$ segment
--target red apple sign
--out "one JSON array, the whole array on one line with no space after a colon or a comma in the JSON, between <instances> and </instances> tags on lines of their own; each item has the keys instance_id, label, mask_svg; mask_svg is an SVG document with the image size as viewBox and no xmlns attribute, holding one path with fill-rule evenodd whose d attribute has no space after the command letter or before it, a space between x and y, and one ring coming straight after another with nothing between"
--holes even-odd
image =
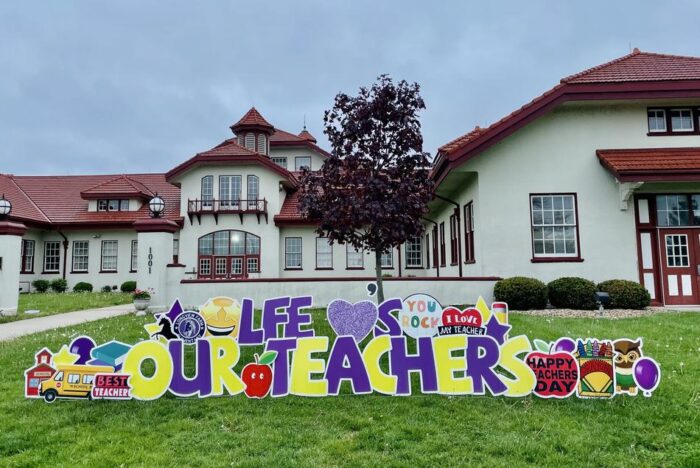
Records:
<instances>
[{"instance_id":1,"label":"red apple sign","mask_svg":"<svg viewBox=\"0 0 700 468\"><path fill-rule=\"evenodd\" d=\"M270 365L277 356L277 351L268 351L259 356L255 353L255 363L250 363L245 366L242 371L241 376L242 381L246 384L245 393L249 398L264 398L269 392L271 387L273 374Z\"/></svg>"},{"instance_id":2,"label":"red apple sign","mask_svg":"<svg viewBox=\"0 0 700 468\"><path fill-rule=\"evenodd\" d=\"M574 393L578 381L579 373L578 364L576 360L571 354L564 352L558 352L550 354L545 352L533 351L527 355L526 362L533 372L536 378L536 386L534 391L537 396L545 398L566 398Z\"/></svg>"}]
</instances>

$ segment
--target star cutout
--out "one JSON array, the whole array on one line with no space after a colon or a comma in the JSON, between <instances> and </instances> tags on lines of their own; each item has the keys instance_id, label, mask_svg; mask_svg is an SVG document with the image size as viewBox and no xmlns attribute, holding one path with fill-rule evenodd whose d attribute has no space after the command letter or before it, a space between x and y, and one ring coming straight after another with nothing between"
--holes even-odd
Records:
<instances>
[{"instance_id":1,"label":"star cutout","mask_svg":"<svg viewBox=\"0 0 700 468\"><path fill-rule=\"evenodd\" d=\"M53 362L55 366L67 365L71 365L75 363L81 356L77 354L71 353L65 344L53 357Z\"/></svg>"},{"instance_id":2,"label":"star cutout","mask_svg":"<svg viewBox=\"0 0 700 468\"><path fill-rule=\"evenodd\" d=\"M174 323L175 318L183 312L183 309L181 304L179 300L177 298L172 305L170 309L165 315L165 316L169 318L171 323Z\"/></svg>"},{"instance_id":3,"label":"star cutout","mask_svg":"<svg viewBox=\"0 0 700 468\"><path fill-rule=\"evenodd\" d=\"M479 297L476 303L475 307L480 313L482 317L482 322L487 322L491 316L491 312L486 302L483 297L479 296Z\"/></svg>"},{"instance_id":4,"label":"star cutout","mask_svg":"<svg viewBox=\"0 0 700 468\"><path fill-rule=\"evenodd\" d=\"M504 344L505 340L505 336L512 327L509 325L504 325L499 322L495 315L492 315L486 325L486 335L490 336L495 339L498 343L500 345Z\"/></svg>"}]
</instances>

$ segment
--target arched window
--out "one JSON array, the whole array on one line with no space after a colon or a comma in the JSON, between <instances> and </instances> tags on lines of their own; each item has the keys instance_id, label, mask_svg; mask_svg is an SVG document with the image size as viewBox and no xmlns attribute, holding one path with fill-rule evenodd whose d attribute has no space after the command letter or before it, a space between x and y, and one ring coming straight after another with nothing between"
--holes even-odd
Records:
<instances>
[{"instance_id":1,"label":"arched window","mask_svg":"<svg viewBox=\"0 0 700 468\"><path fill-rule=\"evenodd\" d=\"M258 209L259 191L259 180L258 176L254 175L247 175L247 201L248 209L253 210Z\"/></svg>"},{"instance_id":2,"label":"arched window","mask_svg":"<svg viewBox=\"0 0 700 468\"><path fill-rule=\"evenodd\" d=\"M247 133L245 139L245 147L250 150L255 151L256 145L256 137L254 133Z\"/></svg>"},{"instance_id":3,"label":"arched window","mask_svg":"<svg viewBox=\"0 0 700 468\"><path fill-rule=\"evenodd\" d=\"M259 134L258 137L257 152L261 154L266 155L267 153L267 140L265 135L263 134Z\"/></svg>"},{"instance_id":4,"label":"arched window","mask_svg":"<svg viewBox=\"0 0 700 468\"><path fill-rule=\"evenodd\" d=\"M198 247L198 278L210 279L246 278L252 273L260 273L260 237L244 231L234 230L223 230L211 233L199 238Z\"/></svg>"}]
</instances>

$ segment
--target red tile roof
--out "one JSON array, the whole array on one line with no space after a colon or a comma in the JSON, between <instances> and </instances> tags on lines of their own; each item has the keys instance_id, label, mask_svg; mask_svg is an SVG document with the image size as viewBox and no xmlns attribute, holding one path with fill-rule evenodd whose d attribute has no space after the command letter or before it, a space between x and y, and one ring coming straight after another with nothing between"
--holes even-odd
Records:
<instances>
[{"instance_id":1,"label":"red tile roof","mask_svg":"<svg viewBox=\"0 0 700 468\"><path fill-rule=\"evenodd\" d=\"M126 175L122 175L115 178L99 184L81 192L83 199L100 199L108 197L127 197L140 198L146 200L150 200L154 195L146 186Z\"/></svg>"},{"instance_id":2,"label":"red tile roof","mask_svg":"<svg viewBox=\"0 0 700 468\"><path fill-rule=\"evenodd\" d=\"M619 180L623 182L642 181L660 181L687 180L700 181L700 148L658 148L646 149L624 149L598 150L597 155L601 164L605 167Z\"/></svg>"},{"instance_id":3,"label":"red tile roof","mask_svg":"<svg viewBox=\"0 0 700 468\"><path fill-rule=\"evenodd\" d=\"M274 221L276 225L297 225L318 224L315 222L310 220L301 214L299 210L299 198L300 192L296 190L288 192L278 215L274 216Z\"/></svg>"},{"instance_id":4,"label":"red tile roof","mask_svg":"<svg viewBox=\"0 0 700 468\"><path fill-rule=\"evenodd\" d=\"M700 58L644 52L635 49L632 53L606 63L599 65L562 79L561 83L608 83L638 81L662 81L695 80L700 79Z\"/></svg>"},{"instance_id":5,"label":"red tile roof","mask_svg":"<svg viewBox=\"0 0 700 468\"><path fill-rule=\"evenodd\" d=\"M12 205L11 217L20 220L33 221L41 223L49 223L50 221L31 199L16 183L12 175L0 174L0 194L4 195L6 199L10 201Z\"/></svg>"},{"instance_id":6,"label":"red tile roof","mask_svg":"<svg viewBox=\"0 0 700 468\"><path fill-rule=\"evenodd\" d=\"M254 151L248 149L238 144L235 138L231 138L221 143L215 147L207 151L198 154L169 171L165 174L166 180L170 181L182 174L191 168L199 165L244 164L257 164L265 167L279 174L287 180L289 187L296 187L297 180L292 173L272 162L269 156L260 154Z\"/></svg>"},{"instance_id":7,"label":"red tile roof","mask_svg":"<svg viewBox=\"0 0 700 468\"><path fill-rule=\"evenodd\" d=\"M303 139L310 141L314 143L318 143L315 137L309 132L305 128L300 132L299 137Z\"/></svg>"},{"instance_id":8,"label":"red tile roof","mask_svg":"<svg viewBox=\"0 0 700 468\"><path fill-rule=\"evenodd\" d=\"M255 107L252 107L241 119L230 127L234 132L240 129L248 128L253 127L255 128L266 129L273 132L274 128L259 112Z\"/></svg>"},{"instance_id":9,"label":"red tile roof","mask_svg":"<svg viewBox=\"0 0 700 468\"><path fill-rule=\"evenodd\" d=\"M24 206L21 211L13 209L12 216L28 221L65 226L87 224L113 225L126 227L138 219L150 218L146 203L138 211L96 212L87 211L89 201L82 198L81 192L112 181L122 176L108 175L90 175L88 176L8 176L0 177L0 184L8 185L7 179L21 189L30 203L37 208L30 212L26 212L27 200L17 197ZM179 220L180 190L166 181L163 174L133 174L128 177L150 192L159 194L166 201L165 219ZM12 200L14 206L16 202Z\"/></svg>"},{"instance_id":10,"label":"red tile roof","mask_svg":"<svg viewBox=\"0 0 700 468\"><path fill-rule=\"evenodd\" d=\"M527 124L564 102L591 99L631 99L647 97L660 98L672 98L696 96L700 95L700 58L647 53L636 50L630 54L563 79L554 87L498 121L485 128L476 128L440 147L431 175L438 183L449 173L450 169L475 156Z\"/></svg>"},{"instance_id":11,"label":"red tile roof","mask_svg":"<svg viewBox=\"0 0 700 468\"><path fill-rule=\"evenodd\" d=\"M300 146L304 146L318 153L324 157L331 157L330 153L319 147L316 143L315 139L313 140L292 134L283 130L277 129L270 137L270 143L271 147ZM309 132L306 133L313 138Z\"/></svg>"}]
</instances>

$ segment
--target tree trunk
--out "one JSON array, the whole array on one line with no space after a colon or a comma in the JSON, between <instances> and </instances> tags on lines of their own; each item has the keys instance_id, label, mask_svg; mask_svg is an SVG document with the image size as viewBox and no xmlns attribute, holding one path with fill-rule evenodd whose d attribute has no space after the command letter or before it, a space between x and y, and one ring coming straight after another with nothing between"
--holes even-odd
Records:
<instances>
[{"instance_id":1,"label":"tree trunk","mask_svg":"<svg viewBox=\"0 0 700 468\"><path fill-rule=\"evenodd\" d=\"M382 275L381 261L381 257L382 253L379 249L375 249L375 267L377 287L377 303L380 304L384 302L383 280Z\"/></svg>"}]
</instances>

